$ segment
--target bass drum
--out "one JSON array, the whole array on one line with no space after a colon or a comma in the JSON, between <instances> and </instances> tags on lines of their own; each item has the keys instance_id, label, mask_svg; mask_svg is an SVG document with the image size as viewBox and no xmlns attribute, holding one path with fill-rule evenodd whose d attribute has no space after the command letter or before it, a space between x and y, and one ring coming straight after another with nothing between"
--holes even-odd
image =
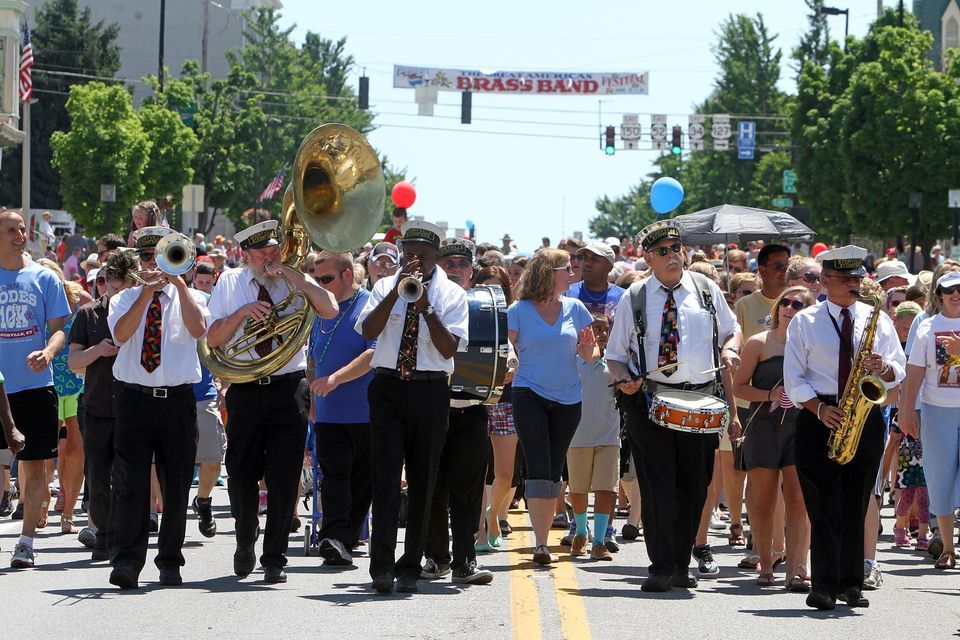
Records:
<instances>
[{"instance_id":1,"label":"bass drum","mask_svg":"<svg viewBox=\"0 0 960 640\"><path fill-rule=\"evenodd\" d=\"M506 301L502 288L495 285L484 285L466 291L469 309L469 342L465 348L461 345L454 357L455 370L451 380L451 397L455 399L479 400L486 404L496 403L502 395L508 350Z\"/></svg>"}]
</instances>

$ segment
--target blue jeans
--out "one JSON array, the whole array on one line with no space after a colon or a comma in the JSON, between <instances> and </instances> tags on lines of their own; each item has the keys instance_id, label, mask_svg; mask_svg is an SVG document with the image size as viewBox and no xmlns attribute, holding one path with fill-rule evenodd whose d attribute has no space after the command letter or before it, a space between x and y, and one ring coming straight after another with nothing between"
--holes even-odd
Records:
<instances>
[{"instance_id":1,"label":"blue jeans","mask_svg":"<svg viewBox=\"0 0 960 640\"><path fill-rule=\"evenodd\" d=\"M526 464L525 497L553 499L560 495L562 473L568 449L581 419L581 403L566 405L545 398L527 388L513 387L513 403L514 421Z\"/></svg>"}]
</instances>

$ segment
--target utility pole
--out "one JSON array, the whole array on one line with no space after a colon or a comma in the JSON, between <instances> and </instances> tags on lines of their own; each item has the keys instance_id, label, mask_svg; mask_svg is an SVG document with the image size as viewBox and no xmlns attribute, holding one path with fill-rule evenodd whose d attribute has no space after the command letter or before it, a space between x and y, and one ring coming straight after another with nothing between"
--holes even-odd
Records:
<instances>
[{"instance_id":1,"label":"utility pole","mask_svg":"<svg viewBox=\"0 0 960 640\"><path fill-rule=\"evenodd\" d=\"M158 50L159 54L158 81L159 91L163 92L164 76L164 50L165 28L165 10L166 0L160 0L159 40L159 46Z\"/></svg>"},{"instance_id":2,"label":"utility pole","mask_svg":"<svg viewBox=\"0 0 960 640\"><path fill-rule=\"evenodd\" d=\"M877 17L878 19L882 18L883 14L883 0L877 0Z\"/></svg>"},{"instance_id":3,"label":"utility pole","mask_svg":"<svg viewBox=\"0 0 960 640\"><path fill-rule=\"evenodd\" d=\"M30 104L32 100L23 102L22 111L22 130L24 134L24 139L21 146L22 152L22 172L21 176L22 182L21 186L22 192L21 208L23 219L29 224L30 195L31 181L31 133Z\"/></svg>"},{"instance_id":4,"label":"utility pole","mask_svg":"<svg viewBox=\"0 0 960 640\"><path fill-rule=\"evenodd\" d=\"M204 0L203 15L203 22L201 50L201 73L207 73L208 55L209 18L210 0Z\"/></svg>"}]
</instances>

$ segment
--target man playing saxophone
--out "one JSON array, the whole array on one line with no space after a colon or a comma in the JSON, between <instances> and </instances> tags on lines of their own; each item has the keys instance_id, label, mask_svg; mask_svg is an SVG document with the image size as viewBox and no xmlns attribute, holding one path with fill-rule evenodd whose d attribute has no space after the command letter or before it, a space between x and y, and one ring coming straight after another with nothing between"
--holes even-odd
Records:
<instances>
[{"instance_id":1,"label":"man playing saxophone","mask_svg":"<svg viewBox=\"0 0 960 640\"><path fill-rule=\"evenodd\" d=\"M820 610L832 610L838 598L852 607L864 607L870 604L862 595L864 551L863 521L882 456L885 425L877 403L870 406L861 394L870 398L896 386L905 376L905 358L892 322L878 307L858 302L860 282L866 273L863 263L867 250L849 245L820 253L816 258L823 266L821 278L828 296L825 303L798 312L788 329L784 360L784 384L791 401L804 409L797 418L795 446L797 469L812 529L811 544L812 591L807 598L807 605ZM831 441L843 443L839 450L830 451Z\"/></svg>"}]
</instances>

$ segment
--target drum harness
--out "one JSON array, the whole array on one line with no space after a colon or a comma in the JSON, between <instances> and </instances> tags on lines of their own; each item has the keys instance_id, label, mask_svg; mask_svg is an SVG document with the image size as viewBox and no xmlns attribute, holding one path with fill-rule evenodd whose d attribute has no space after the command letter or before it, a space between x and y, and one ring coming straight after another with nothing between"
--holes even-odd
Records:
<instances>
[{"instance_id":1,"label":"drum harness","mask_svg":"<svg viewBox=\"0 0 960 640\"><path fill-rule=\"evenodd\" d=\"M636 365L644 382L641 389L649 407L657 388L661 387L684 390L697 391L711 395L721 392L722 386L720 363L719 337L716 311L709 288L710 280L702 274L688 271L696 286L702 308L711 315L713 335L713 361L716 368L714 382L701 384L682 383L676 385L647 380L645 341L646 281L641 282L637 288L630 287L631 302L637 334L638 351Z\"/></svg>"}]
</instances>

